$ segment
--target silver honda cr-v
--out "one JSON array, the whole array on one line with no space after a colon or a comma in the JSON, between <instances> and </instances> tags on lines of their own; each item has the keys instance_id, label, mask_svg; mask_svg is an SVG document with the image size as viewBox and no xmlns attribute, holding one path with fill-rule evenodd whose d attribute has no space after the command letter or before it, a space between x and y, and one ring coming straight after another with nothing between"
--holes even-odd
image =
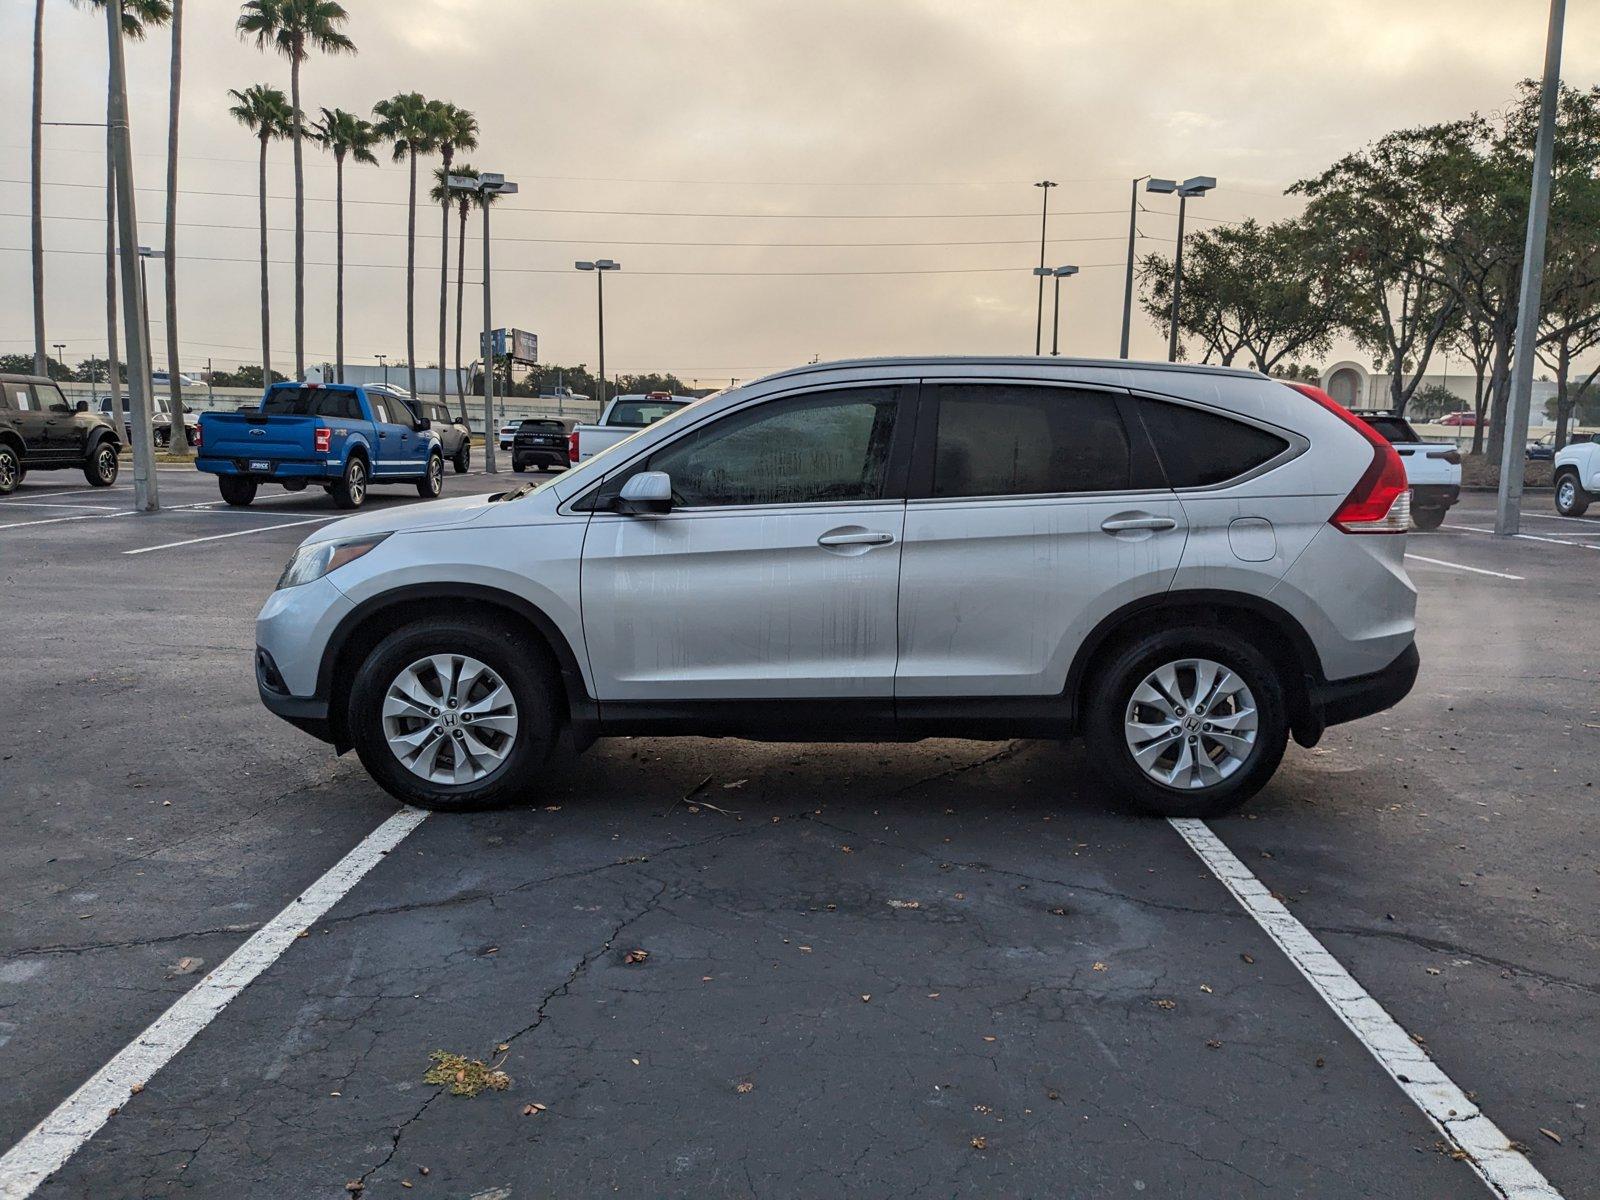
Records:
<instances>
[{"instance_id":1,"label":"silver honda cr-v","mask_svg":"<svg viewBox=\"0 0 1600 1200\"><path fill-rule=\"evenodd\" d=\"M1290 736L1310 747L1326 727L1392 706L1415 681L1414 591L1402 564L1409 503L1403 467L1388 443L1317 390L1234 369L1067 360L931 358L815 364L725 391L689 406L558 477L503 493L361 515L321 529L298 549L258 619L257 685L268 708L344 751L354 746L369 772L397 798L432 808L465 808L534 799L565 754L601 736L686 734L811 741L1085 736L1092 762L1123 795L1155 814L1214 815L1242 802L1271 778Z\"/></svg>"}]
</instances>

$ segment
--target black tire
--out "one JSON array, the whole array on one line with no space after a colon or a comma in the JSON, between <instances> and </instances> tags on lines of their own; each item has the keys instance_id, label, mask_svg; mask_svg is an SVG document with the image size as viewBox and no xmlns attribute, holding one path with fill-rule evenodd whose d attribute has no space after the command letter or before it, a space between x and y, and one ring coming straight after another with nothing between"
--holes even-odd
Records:
<instances>
[{"instance_id":1,"label":"black tire","mask_svg":"<svg viewBox=\"0 0 1600 1200\"><path fill-rule=\"evenodd\" d=\"M118 447L113 441L102 439L91 450L83 469L87 483L97 487L108 487L114 484L118 475L119 466Z\"/></svg>"},{"instance_id":2,"label":"black tire","mask_svg":"<svg viewBox=\"0 0 1600 1200\"><path fill-rule=\"evenodd\" d=\"M1587 511L1591 498L1590 494L1582 487L1577 473L1573 471L1563 471L1555 478L1555 508L1560 515L1576 517L1581 516Z\"/></svg>"},{"instance_id":3,"label":"black tire","mask_svg":"<svg viewBox=\"0 0 1600 1200\"><path fill-rule=\"evenodd\" d=\"M424 499L436 499L441 495L443 487L444 468L442 454L436 452L430 454L424 475L416 482L417 493Z\"/></svg>"},{"instance_id":4,"label":"black tire","mask_svg":"<svg viewBox=\"0 0 1600 1200\"><path fill-rule=\"evenodd\" d=\"M347 460L343 475L330 491L337 507L345 509L356 509L362 506L366 498L368 486L368 471L365 459L358 455L352 455Z\"/></svg>"},{"instance_id":5,"label":"black tire","mask_svg":"<svg viewBox=\"0 0 1600 1200\"><path fill-rule=\"evenodd\" d=\"M161 449L166 448L170 443L170 432L165 432L159 429L154 432L153 437L154 444L156 448Z\"/></svg>"},{"instance_id":6,"label":"black tire","mask_svg":"<svg viewBox=\"0 0 1600 1200\"><path fill-rule=\"evenodd\" d=\"M463 439L463 443L452 460L453 471L458 474L466 474L470 469L471 448L469 442Z\"/></svg>"},{"instance_id":7,"label":"black tire","mask_svg":"<svg viewBox=\"0 0 1600 1200\"><path fill-rule=\"evenodd\" d=\"M286 492L297 493L305 490L307 486L306 479L284 480L281 485Z\"/></svg>"},{"instance_id":8,"label":"black tire","mask_svg":"<svg viewBox=\"0 0 1600 1200\"><path fill-rule=\"evenodd\" d=\"M1439 507L1412 508L1411 516L1413 527L1419 530L1429 531L1436 530L1441 526L1446 515L1447 509Z\"/></svg>"},{"instance_id":9,"label":"black tire","mask_svg":"<svg viewBox=\"0 0 1600 1200\"><path fill-rule=\"evenodd\" d=\"M1278 668L1250 642L1219 629L1157 630L1118 645L1099 667L1085 693L1089 698L1083 724L1089 758L1111 787L1146 813L1163 817L1216 817L1237 808L1262 788L1274 773L1284 753L1288 731L1287 711ZM1222 665L1239 677L1255 700L1256 741L1228 776L1206 786L1181 788L1157 781L1136 762L1125 735L1125 724L1134 708L1134 694L1145 679L1164 665L1191 658L1203 658ZM1181 732L1171 744L1174 759L1184 751L1182 740L1205 736L1199 729ZM1183 714L1184 721L1200 718L1205 709ZM1212 741L1211 757L1222 749ZM1154 762L1162 765L1167 749ZM1205 751L1207 743L1190 743Z\"/></svg>"},{"instance_id":10,"label":"black tire","mask_svg":"<svg viewBox=\"0 0 1600 1200\"><path fill-rule=\"evenodd\" d=\"M525 471L527 465L513 458L512 467L513 472L517 473L521 473Z\"/></svg>"},{"instance_id":11,"label":"black tire","mask_svg":"<svg viewBox=\"0 0 1600 1200\"><path fill-rule=\"evenodd\" d=\"M248 477L223 475L218 477L219 491L224 501L232 507L247 507L252 503L257 493L258 485L257 481Z\"/></svg>"},{"instance_id":12,"label":"black tire","mask_svg":"<svg viewBox=\"0 0 1600 1200\"><path fill-rule=\"evenodd\" d=\"M23 474L20 457L14 448L7 444L0 444L0 496L11 494L22 480Z\"/></svg>"},{"instance_id":13,"label":"black tire","mask_svg":"<svg viewBox=\"0 0 1600 1200\"><path fill-rule=\"evenodd\" d=\"M532 802L558 743L556 677L545 652L528 633L511 624L491 621L434 618L399 628L377 644L357 670L346 704L347 727L362 763L379 785L399 800L432 810L463 811ZM382 708L390 685L411 665L434 655L464 655L481 661L511 689L518 725L504 759L481 780L461 784L434 782L411 771L388 745ZM420 716L421 728L426 729L427 715Z\"/></svg>"}]
</instances>

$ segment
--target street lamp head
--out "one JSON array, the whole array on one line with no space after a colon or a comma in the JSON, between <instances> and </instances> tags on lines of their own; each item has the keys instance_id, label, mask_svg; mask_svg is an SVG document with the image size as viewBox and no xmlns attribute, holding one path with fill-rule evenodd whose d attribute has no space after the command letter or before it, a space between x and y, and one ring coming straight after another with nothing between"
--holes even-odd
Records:
<instances>
[{"instance_id":1,"label":"street lamp head","mask_svg":"<svg viewBox=\"0 0 1600 1200\"><path fill-rule=\"evenodd\" d=\"M449 189L455 191L478 192L480 184L479 177L472 175L452 174L447 176L446 184Z\"/></svg>"},{"instance_id":2,"label":"street lamp head","mask_svg":"<svg viewBox=\"0 0 1600 1200\"><path fill-rule=\"evenodd\" d=\"M596 269L596 264L592 261L576 261L574 264L575 269L583 271L592 271Z\"/></svg>"},{"instance_id":3,"label":"street lamp head","mask_svg":"<svg viewBox=\"0 0 1600 1200\"><path fill-rule=\"evenodd\" d=\"M609 259L600 259L595 262L595 269L602 271L617 270L622 266L619 262Z\"/></svg>"},{"instance_id":4,"label":"street lamp head","mask_svg":"<svg viewBox=\"0 0 1600 1200\"><path fill-rule=\"evenodd\" d=\"M1046 179L1036 182L1033 186L1047 189L1058 186L1057 182Z\"/></svg>"},{"instance_id":5,"label":"street lamp head","mask_svg":"<svg viewBox=\"0 0 1600 1200\"><path fill-rule=\"evenodd\" d=\"M1145 184L1145 191L1152 193L1169 194L1177 191L1178 185L1174 180L1158 178L1148 178Z\"/></svg>"},{"instance_id":6,"label":"street lamp head","mask_svg":"<svg viewBox=\"0 0 1600 1200\"><path fill-rule=\"evenodd\" d=\"M1186 180L1179 186L1178 192L1181 197L1190 197L1199 196L1216 187L1216 177L1198 176Z\"/></svg>"},{"instance_id":7,"label":"street lamp head","mask_svg":"<svg viewBox=\"0 0 1600 1200\"><path fill-rule=\"evenodd\" d=\"M1058 277L1069 277L1079 272L1079 267L1075 265L1064 265L1054 268L1052 273Z\"/></svg>"},{"instance_id":8,"label":"street lamp head","mask_svg":"<svg viewBox=\"0 0 1600 1200\"><path fill-rule=\"evenodd\" d=\"M1043 267L1036 267L1032 269L1032 274L1036 276L1049 276L1054 273L1051 268Z\"/></svg>"}]
</instances>

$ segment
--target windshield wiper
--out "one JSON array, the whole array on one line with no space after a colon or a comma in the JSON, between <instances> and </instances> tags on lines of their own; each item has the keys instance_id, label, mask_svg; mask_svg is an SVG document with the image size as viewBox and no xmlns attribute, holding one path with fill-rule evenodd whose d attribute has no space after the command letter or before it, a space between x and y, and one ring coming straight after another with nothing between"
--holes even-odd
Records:
<instances>
[{"instance_id":1,"label":"windshield wiper","mask_svg":"<svg viewBox=\"0 0 1600 1200\"><path fill-rule=\"evenodd\" d=\"M535 483L526 483L514 489L491 497L491 502L498 502L513 501L529 494L539 485Z\"/></svg>"}]
</instances>

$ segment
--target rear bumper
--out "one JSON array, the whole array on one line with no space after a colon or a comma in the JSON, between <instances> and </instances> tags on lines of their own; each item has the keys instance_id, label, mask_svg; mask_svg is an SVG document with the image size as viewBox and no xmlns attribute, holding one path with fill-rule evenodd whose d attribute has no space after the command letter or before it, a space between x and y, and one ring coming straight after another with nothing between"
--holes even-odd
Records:
<instances>
[{"instance_id":1,"label":"rear bumper","mask_svg":"<svg viewBox=\"0 0 1600 1200\"><path fill-rule=\"evenodd\" d=\"M514 445L512 448L513 462L544 466L568 466L568 453L565 447L558 448L546 447L523 447Z\"/></svg>"},{"instance_id":2,"label":"rear bumper","mask_svg":"<svg viewBox=\"0 0 1600 1200\"><path fill-rule=\"evenodd\" d=\"M1308 680L1308 712L1295 722L1294 739L1303 746L1315 745L1326 727L1360 719L1391 708L1412 691L1420 666L1420 656L1414 641L1383 669L1370 674L1332 681L1317 679Z\"/></svg>"},{"instance_id":3,"label":"rear bumper","mask_svg":"<svg viewBox=\"0 0 1600 1200\"><path fill-rule=\"evenodd\" d=\"M196 468L201 471L221 475L243 476L261 480L276 479L299 479L338 480L342 474L342 468L333 466L321 460L269 460L272 464L270 470L248 470L248 460L240 458L202 455L196 459Z\"/></svg>"},{"instance_id":4,"label":"rear bumper","mask_svg":"<svg viewBox=\"0 0 1600 1200\"><path fill-rule=\"evenodd\" d=\"M1448 508L1458 503L1460 490L1459 484L1424 484L1411 486L1413 507Z\"/></svg>"}]
</instances>

